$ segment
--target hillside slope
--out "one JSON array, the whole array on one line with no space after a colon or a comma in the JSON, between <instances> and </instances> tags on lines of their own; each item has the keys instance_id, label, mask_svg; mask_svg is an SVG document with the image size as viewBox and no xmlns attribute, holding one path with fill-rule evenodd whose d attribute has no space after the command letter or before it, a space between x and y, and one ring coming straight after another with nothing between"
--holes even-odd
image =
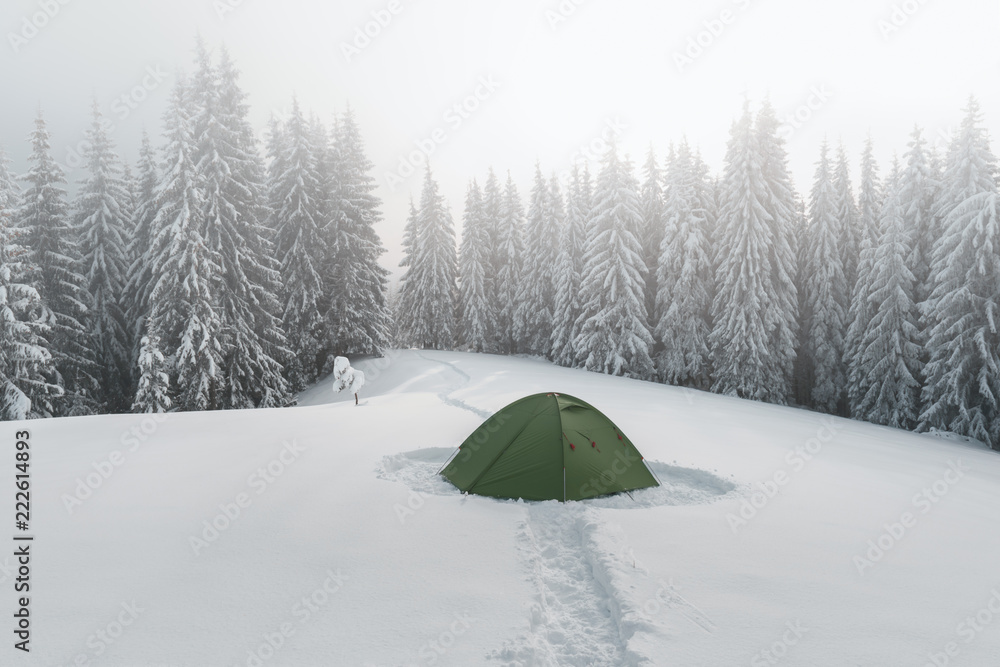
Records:
<instances>
[{"instance_id":1,"label":"hillside slope","mask_svg":"<svg viewBox=\"0 0 1000 667\"><path fill-rule=\"evenodd\" d=\"M282 410L170 415L158 422L138 415L32 421L32 652L27 656L5 647L3 664L46 665L417 665L922 665L951 648L950 664L992 665L1000 651L1000 511L1000 456L980 446L654 384L560 368L535 360L456 353L403 351L357 364L369 377L361 407L320 385L300 396L300 407ZM660 489L580 503L518 503L463 496L434 474L450 453L487 415L517 398L540 390L569 392L600 408L628 434L664 483ZM14 424L1 425L0 485L13 506ZM12 557L0 557L0 611L13 618Z\"/></svg>"}]
</instances>

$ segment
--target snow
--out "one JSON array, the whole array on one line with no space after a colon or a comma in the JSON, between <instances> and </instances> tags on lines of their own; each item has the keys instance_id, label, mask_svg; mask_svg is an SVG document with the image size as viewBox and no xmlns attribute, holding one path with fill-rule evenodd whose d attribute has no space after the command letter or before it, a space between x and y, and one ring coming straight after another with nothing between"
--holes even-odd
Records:
<instances>
[{"instance_id":1,"label":"snow","mask_svg":"<svg viewBox=\"0 0 1000 667\"><path fill-rule=\"evenodd\" d=\"M365 384L365 376L363 372L351 367L349 360L345 357L336 357L334 364L332 391L338 393L346 389L348 394L353 396L359 393Z\"/></svg>"},{"instance_id":2,"label":"snow","mask_svg":"<svg viewBox=\"0 0 1000 667\"><path fill-rule=\"evenodd\" d=\"M299 407L279 410L63 418L4 425L0 437L9 444L16 429L30 427L33 457L32 652L28 658L8 649L5 665L70 665L81 654L94 665L746 665L925 664L953 641L960 652L952 664L992 665L1000 651L1000 616L987 609L995 590L1000 601L996 557L1000 543L1000 456L972 442L909 433L788 408L553 366L538 360L451 352L391 351L386 359L354 360L368 379L362 406L332 393L327 379L300 396ZM563 504L505 501L462 495L434 474L455 448L487 415L523 395L553 389L575 395L603 410L635 443L665 485L628 497ZM1 613L12 618L11 557L0 557ZM870 550L869 540L892 545L860 573L856 560ZM0 478L12 487L13 455L0 457ZM731 526L752 498L760 506L745 525ZM979 614L978 631L958 625ZM78 488L84 499L65 507ZM777 492L760 496L761 482Z\"/></svg>"}]
</instances>

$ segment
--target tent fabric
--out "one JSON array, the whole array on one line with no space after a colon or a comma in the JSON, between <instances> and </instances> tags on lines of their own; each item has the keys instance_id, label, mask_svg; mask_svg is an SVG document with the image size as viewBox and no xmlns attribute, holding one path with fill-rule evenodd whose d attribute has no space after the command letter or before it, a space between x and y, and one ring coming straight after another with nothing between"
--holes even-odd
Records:
<instances>
[{"instance_id":1,"label":"tent fabric","mask_svg":"<svg viewBox=\"0 0 1000 667\"><path fill-rule=\"evenodd\" d=\"M660 485L633 444L608 418L590 404L569 395L552 392L528 396L510 404L488 419L465 440L441 474L464 492L493 497L532 500L578 500Z\"/></svg>"}]
</instances>

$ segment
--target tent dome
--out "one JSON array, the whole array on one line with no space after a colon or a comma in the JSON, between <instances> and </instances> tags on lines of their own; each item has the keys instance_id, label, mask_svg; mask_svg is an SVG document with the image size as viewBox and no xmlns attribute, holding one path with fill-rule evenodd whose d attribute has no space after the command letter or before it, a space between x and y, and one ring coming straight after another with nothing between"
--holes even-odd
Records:
<instances>
[{"instance_id":1,"label":"tent dome","mask_svg":"<svg viewBox=\"0 0 1000 667\"><path fill-rule=\"evenodd\" d=\"M658 482L633 444L610 419L588 403L566 394L544 393L525 397L505 407L488 419L467 438L440 474L464 492L493 497L532 500L578 500L636 489L658 486Z\"/></svg>"}]
</instances>

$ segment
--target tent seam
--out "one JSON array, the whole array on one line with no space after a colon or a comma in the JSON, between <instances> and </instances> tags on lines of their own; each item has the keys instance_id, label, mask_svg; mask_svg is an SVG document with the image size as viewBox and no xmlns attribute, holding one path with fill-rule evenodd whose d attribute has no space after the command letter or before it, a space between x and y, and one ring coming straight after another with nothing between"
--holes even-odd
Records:
<instances>
[{"instance_id":1,"label":"tent seam","mask_svg":"<svg viewBox=\"0 0 1000 667\"><path fill-rule=\"evenodd\" d=\"M492 467L503 454L517 439L534 419L538 417L542 411L542 407L528 419L522 427L479 474L469 486L465 493L471 492L480 480Z\"/></svg>"}]
</instances>

